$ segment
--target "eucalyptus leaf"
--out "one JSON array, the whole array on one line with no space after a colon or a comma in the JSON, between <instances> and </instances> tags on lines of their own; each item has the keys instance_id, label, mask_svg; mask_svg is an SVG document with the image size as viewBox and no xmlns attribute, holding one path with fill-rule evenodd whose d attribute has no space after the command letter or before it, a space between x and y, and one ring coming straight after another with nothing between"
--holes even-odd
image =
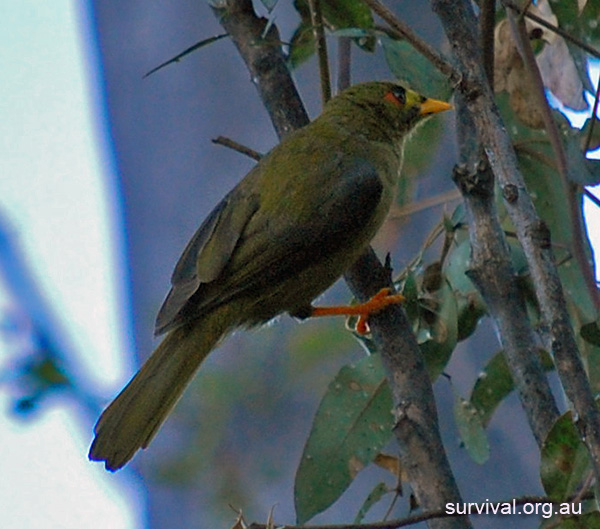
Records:
<instances>
[{"instance_id":1,"label":"eucalyptus leaf","mask_svg":"<svg viewBox=\"0 0 600 529\"><path fill-rule=\"evenodd\" d=\"M483 464L489 459L490 451L488 440L478 411L473 404L459 395L454 390L454 415L458 431L465 448L473 461L478 464Z\"/></svg>"},{"instance_id":2,"label":"eucalyptus leaf","mask_svg":"<svg viewBox=\"0 0 600 529\"><path fill-rule=\"evenodd\" d=\"M562 519L556 526L556 519L550 520L547 527L554 529L600 529L600 512L596 511L592 511L583 514ZM562 504L555 509L560 513L562 509L565 516L568 516L571 510L571 504ZM545 524L541 529L545 529Z\"/></svg>"},{"instance_id":3,"label":"eucalyptus leaf","mask_svg":"<svg viewBox=\"0 0 600 529\"><path fill-rule=\"evenodd\" d=\"M581 326L580 333L581 337L589 343L596 346L600 346L600 327L598 326L598 322L592 322Z\"/></svg>"},{"instance_id":4,"label":"eucalyptus leaf","mask_svg":"<svg viewBox=\"0 0 600 529\"><path fill-rule=\"evenodd\" d=\"M596 47L600 42L600 0L587 0L582 11L579 13L579 3L575 0L564 0L560 1L552 2L552 11L557 17L559 26L570 34L588 44Z\"/></svg>"},{"instance_id":5,"label":"eucalyptus leaf","mask_svg":"<svg viewBox=\"0 0 600 529\"><path fill-rule=\"evenodd\" d=\"M421 332L427 326L427 334L430 338L418 344L424 357L431 380L435 380L443 371L449 360L458 340L458 314L456 296L445 278L441 289L437 292L435 297L437 306L432 310L433 322L427 323L424 318L420 318Z\"/></svg>"},{"instance_id":6,"label":"eucalyptus leaf","mask_svg":"<svg viewBox=\"0 0 600 529\"><path fill-rule=\"evenodd\" d=\"M374 487L365 500L358 513L354 520L354 524L360 524L370 509L384 497L389 491L388 487L385 483L381 482Z\"/></svg>"},{"instance_id":7,"label":"eucalyptus leaf","mask_svg":"<svg viewBox=\"0 0 600 529\"><path fill-rule=\"evenodd\" d=\"M364 358L355 365L344 366L329 386L320 404L296 474L295 485L295 504L298 524L302 524L327 508L340 497L361 470L375 458L381 449L391 439L393 423L391 394L379 355L372 355Z\"/></svg>"},{"instance_id":8,"label":"eucalyptus leaf","mask_svg":"<svg viewBox=\"0 0 600 529\"><path fill-rule=\"evenodd\" d=\"M442 74L424 57L419 53L406 41L401 41L393 39L387 35L382 35L380 40L384 50L387 63L393 74L401 81L407 83L409 87L421 93L444 100L449 98L452 93L452 87L447 78Z\"/></svg>"},{"instance_id":9,"label":"eucalyptus leaf","mask_svg":"<svg viewBox=\"0 0 600 529\"><path fill-rule=\"evenodd\" d=\"M498 406L514 389L514 382L504 355L503 351L499 351L490 359L482 372L478 377L474 386L469 400L478 412L480 416L483 426L487 426L494 412ZM544 371L546 372L554 369L554 364L550 356L546 351L539 349L540 357Z\"/></svg>"},{"instance_id":10,"label":"eucalyptus leaf","mask_svg":"<svg viewBox=\"0 0 600 529\"><path fill-rule=\"evenodd\" d=\"M311 25L304 22L301 22L295 31L290 42L288 58L288 64L290 68L295 69L315 54L315 40Z\"/></svg>"},{"instance_id":11,"label":"eucalyptus leaf","mask_svg":"<svg viewBox=\"0 0 600 529\"><path fill-rule=\"evenodd\" d=\"M548 434L542 446L540 470L542 484L546 493L553 499L557 501L565 500L574 494L589 468L589 457L586 449L580 438L573 421L572 412L569 411L562 415L556 422Z\"/></svg>"}]
</instances>

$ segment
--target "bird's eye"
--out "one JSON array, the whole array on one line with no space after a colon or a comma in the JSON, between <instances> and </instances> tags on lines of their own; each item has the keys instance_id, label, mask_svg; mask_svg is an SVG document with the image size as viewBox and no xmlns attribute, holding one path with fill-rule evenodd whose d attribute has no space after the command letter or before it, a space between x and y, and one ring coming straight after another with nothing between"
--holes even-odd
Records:
<instances>
[{"instance_id":1,"label":"bird's eye","mask_svg":"<svg viewBox=\"0 0 600 529\"><path fill-rule=\"evenodd\" d=\"M404 105L406 102L406 92L404 88L400 86L393 88L393 93L396 98L400 104Z\"/></svg>"},{"instance_id":2,"label":"bird's eye","mask_svg":"<svg viewBox=\"0 0 600 529\"><path fill-rule=\"evenodd\" d=\"M403 106L406 102L406 91L402 86L397 86L393 88L384 97L387 101L391 102L398 106Z\"/></svg>"}]
</instances>

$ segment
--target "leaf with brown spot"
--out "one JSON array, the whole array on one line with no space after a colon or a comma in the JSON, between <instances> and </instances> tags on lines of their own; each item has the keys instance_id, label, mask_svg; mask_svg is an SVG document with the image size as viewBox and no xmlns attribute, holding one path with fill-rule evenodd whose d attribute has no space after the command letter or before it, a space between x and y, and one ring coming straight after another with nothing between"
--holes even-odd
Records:
<instances>
[{"instance_id":1,"label":"leaf with brown spot","mask_svg":"<svg viewBox=\"0 0 600 529\"><path fill-rule=\"evenodd\" d=\"M327 508L341 496L362 468L373 461L382 448L391 438L393 422L391 394L379 355L372 355L364 358L355 365L344 366L331 383L320 404L296 474L295 485L295 503L298 523L302 524Z\"/></svg>"}]
</instances>

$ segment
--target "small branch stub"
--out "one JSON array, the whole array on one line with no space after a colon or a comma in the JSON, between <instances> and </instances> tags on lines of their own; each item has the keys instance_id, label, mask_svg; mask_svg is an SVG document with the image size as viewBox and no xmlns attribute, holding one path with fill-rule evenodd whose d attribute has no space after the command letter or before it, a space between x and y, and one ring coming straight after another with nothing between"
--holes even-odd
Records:
<instances>
[{"instance_id":1,"label":"small branch stub","mask_svg":"<svg viewBox=\"0 0 600 529\"><path fill-rule=\"evenodd\" d=\"M508 203L513 204L517 201L519 196L519 192L517 186L513 184L506 184L502 189L502 194L504 198Z\"/></svg>"}]
</instances>

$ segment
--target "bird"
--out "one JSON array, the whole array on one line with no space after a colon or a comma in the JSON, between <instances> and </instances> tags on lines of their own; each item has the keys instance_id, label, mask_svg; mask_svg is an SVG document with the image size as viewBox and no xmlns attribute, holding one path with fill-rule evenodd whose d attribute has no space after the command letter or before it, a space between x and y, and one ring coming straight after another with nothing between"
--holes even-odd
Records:
<instances>
[{"instance_id":1,"label":"bird","mask_svg":"<svg viewBox=\"0 0 600 529\"><path fill-rule=\"evenodd\" d=\"M104 462L107 470L114 471L123 467L139 449L147 447L195 374L202 362L227 334L236 329L257 327L284 313L301 318L334 314L359 314L365 321L369 314L401 300L401 296L384 290L365 304L346 307L313 307L312 302L338 279L364 252L384 221L394 200L401 167L405 141L416 126L429 116L453 108L449 103L426 97L393 81L370 81L352 86L327 101L320 116L304 127L290 133L255 165L249 172L215 207L192 237L176 265L171 278L171 288L156 318L155 334L166 336L131 380L101 415L94 428L95 436L89 451L90 460Z\"/></svg>"}]
</instances>

